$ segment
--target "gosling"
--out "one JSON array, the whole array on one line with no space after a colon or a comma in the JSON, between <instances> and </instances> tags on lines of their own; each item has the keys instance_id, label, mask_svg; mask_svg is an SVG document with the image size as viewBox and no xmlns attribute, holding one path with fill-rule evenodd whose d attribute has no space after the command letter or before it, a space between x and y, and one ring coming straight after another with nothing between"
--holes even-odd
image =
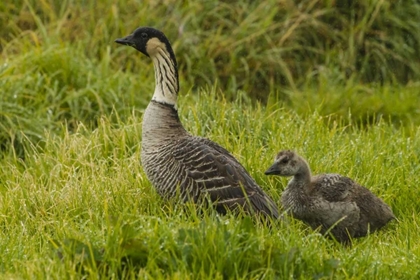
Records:
<instances>
[{"instance_id":1,"label":"gosling","mask_svg":"<svg viewBox=\"0 0 420 280\"><path fill-rule=\"evenodd\" d=\"M357 238L362 237L381 228L396 217L389 206L363 186L361 186L349 178L338 174L322 174L312 177L310 168L307 162L295 152L289 150L285 150L278 153L273 164L265 171L265 175L293 176L282 195L281 200L283 206L293 217L302 221L307 224L313 229L320 228L320 232L324 235L328 233L338 241L346 244L350 243L352 238Z\"/></svg>"}]
</instances>

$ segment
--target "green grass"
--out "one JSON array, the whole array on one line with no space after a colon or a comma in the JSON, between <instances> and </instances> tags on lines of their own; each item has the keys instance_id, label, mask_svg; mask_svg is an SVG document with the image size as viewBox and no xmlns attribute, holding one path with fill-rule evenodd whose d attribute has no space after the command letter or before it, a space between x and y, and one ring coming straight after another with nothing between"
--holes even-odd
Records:
<instances>
[{"instance_id":1,"label":"green grass","mask_svg":"<svg viewBox=\"0 0 420 280\"><path fill-rule=\"evenodd\" d=\"M418 21L420 14L420 5L416 0L398 1L344 1L316 0L284 1L268 0L260 2L246 1L227 2L214 0L201 2L193 1L165 1L163 5L153 1L94 1L68 1L46 0L41 2L34 0L23 0L0 4L0 49L6 56L20 51L26 47L41 46L45 44L70 42L76 45L83 45L85 53L92 57L102 58L113 39L132 31L140 25L151 25L163 30L174 44L181 71L190 85L199 87L211 84L218 80L222 88L229 91L244 90L251 96L265 101L268 93L283 84L295 88L308 81L308 76L326 75L332 80L345 80L350 78L358 81L379 83L396 82L405 83L418 80L420 75L420 28ZM115 62L126 61L126 54L119 54ZM141 69L141 65L130 63L130 67Z\"/></svg>"},{"instance_id":2,"label":"green grass","mask_svg":"<svg viewBox=\"0 0 420 280\"><path fill-rule=\"evenodd\" d=\"M420 143L419 25L417 20L420 8L416 1L396 2L372 1L344 6L337 1L262 1L237 1L234 5L217 1L167 1L159 6L153 1L45 1L0 2L0 237L0 278L5 279L163 279L419 279L420 263L419 179ZM270 229L261 222L229 215L221 217L208 210L198 215L195 206L162 201L146 178L139 161L142 113L153 93L154 77L151 61L134 50L114 43L113 39L126 35L140 25L150 25L164 30L173 44L180 66L181 88L179 107L181 120L191 133L211 138L233 153L263 188L277 203L288 179L268 177L262 174L280 149L294 149L308 159L314 173L335 172L351 177L371 190L391 205L399 221L368 237L356 240L353 247L344 247L324 238L300 222L292 219L289 224L274 223Z\"/></svg>"},{"instance_id":3,"label":"green grass","mask_svg":"<svg viewBox=\"0 0 420 280\"><path fill-rule=\"evenodd\" d=\"M246 101L231 103L215 98L215 89L181 96L180 112L183 123L193 134L204 135L222 144L238 158L262 187L277 201L287 180L263 176L264 169L269 166L274 155L279 149L292 148L308 158L314 172L336 172L348 175L367 187L390 204L400 221L391 224L384 230L365 238L357 240L352 248L344 247L324 238L295 220L285 226L276 222L271 229L247 218L238 219L233 216L219 217L209 211L197 217L195 207L184 207L162 201L145 177L139 162L139 149L141 116L136 112L125 121L110 122L110 117L100 117L95 131L79 124L74 133L46 134L42 148L29 147L24 161L8 155L1 160L0 247L3 253L0 258L0 272L4 277L17 278L129 278L140 277L189 279L254 278L325 278L364 279L368 278L389 279L393 278L408 279L418 277L420 231L416 213L420 212L418 178L420 129L416 128L396 128L384 121L363 129L323 117L316 113L302 117L277 105L267 107L253 106Z\"/></svg>"},{"instance_id":4,"label":"green grass","mask_svg":"<svg viewBox=\"0 0 420 280\"><path fill-rule=\"evenodd\" d=\"M420 14L420 5L413 0L402 3L377 0L354 4L324 0L283 1L268 1L258 2L240 1L233 4L217 1L168 1L159 6L153 1L100 1L64 1L48 0L42 1L26 0L0 3L0 56L2 60L0 67L0 87L2 91L0 107L0 149L11 153L9 147L14 147L14 153L22 157L26 136L32 141L42 141L44 131L59 131L62 122L66 122L72 131L79 121L90 127L96 127L97 117L115 112L124 120L133 108L143 108L148 100L141 93L153 92L153 75L151 62L132 50L112 42L117 38L128 34L141 25L150 25L163 30L173 44L179 64L182 88L196 90L217 84L228 100L235 100L239 90L254 101L268 102L276 100L301 114L316 110L322 115L334 114L340 118L347 118L351 110L351 122L372 123L381 117L399 125L420 124L420 84L416 81L420 80L420 27L417 20ZM137 74L123 76L126 71Z\"/></svg>"}]
</instances>

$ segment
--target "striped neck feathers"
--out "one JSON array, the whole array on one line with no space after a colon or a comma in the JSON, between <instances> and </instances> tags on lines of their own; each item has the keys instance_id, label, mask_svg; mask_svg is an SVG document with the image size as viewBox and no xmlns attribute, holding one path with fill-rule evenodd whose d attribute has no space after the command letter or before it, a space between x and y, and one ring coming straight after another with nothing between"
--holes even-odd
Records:
<instances>
[{"instance_id":1,"label":"striped neck feathers","mask_svg":"<svg viewBox=\"0 0 420 280\"><path fill-rule=\"evenodd\" d=\"M157 102L174 106L176 108L177 95L179 90L179 84L177 66L175 58L172 50L168 50L166 45L157 39L151 39L147 44L147 50L154 64L155 76L155 90L152 99Z\"/></svg>"}]
</instances>

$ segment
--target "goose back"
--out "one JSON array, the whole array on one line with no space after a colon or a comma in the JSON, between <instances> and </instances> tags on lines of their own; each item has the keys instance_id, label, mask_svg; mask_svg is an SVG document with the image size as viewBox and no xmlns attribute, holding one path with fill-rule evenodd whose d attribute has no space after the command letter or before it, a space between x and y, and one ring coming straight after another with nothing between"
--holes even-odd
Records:
<instances>
[{"instance_id":1,"label":"goose back","mask_svg":"<svg viewBox=\"0 0 420 280\"><path fill-rule=\"evenodd\" d=\"M226 149L208 139L190 135L183 127L179 120L177 112L173 106L152 101L148 106L144 114L143 121L141 161L145 172L147 176L162 197L170 198L179 195L183 201L201 202L208 197L214 204L218 212L225 213L227 209L234 210L239 206L249 213L260 213L265 216L270 216L275 218L279 216L277 207L271 198L267 196L245 169Z\"/></svg>"}]
</instances>

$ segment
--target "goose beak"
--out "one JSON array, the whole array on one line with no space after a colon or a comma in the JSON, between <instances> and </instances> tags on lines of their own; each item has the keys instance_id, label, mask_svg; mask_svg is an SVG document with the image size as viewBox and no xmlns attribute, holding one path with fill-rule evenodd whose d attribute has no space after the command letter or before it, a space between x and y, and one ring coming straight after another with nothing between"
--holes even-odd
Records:
<instances>
[{"instance_id":1,"label":"goose beak","mask_svg":"<svg viewBox=\"0 0 420 280\"><path fill-rule=\"evenodd\" d=\"M279 171L276 163L275 163L269 167L265 172L264 174L267 175L279 175L280 173Z\"/></svg>"},{"instance_id":2,"label":"goose beak","mask_svg":"<svg viewBox=\"0 0 420 280\"><path fill-rule=\"evenodd\" d=\"M123 38L119 38L115 40L115 42L123 45L126 45L134 47L135 45L134 41L133 40L133 36L131 35L129 35Z\"/></svg>"}]
</instances>

